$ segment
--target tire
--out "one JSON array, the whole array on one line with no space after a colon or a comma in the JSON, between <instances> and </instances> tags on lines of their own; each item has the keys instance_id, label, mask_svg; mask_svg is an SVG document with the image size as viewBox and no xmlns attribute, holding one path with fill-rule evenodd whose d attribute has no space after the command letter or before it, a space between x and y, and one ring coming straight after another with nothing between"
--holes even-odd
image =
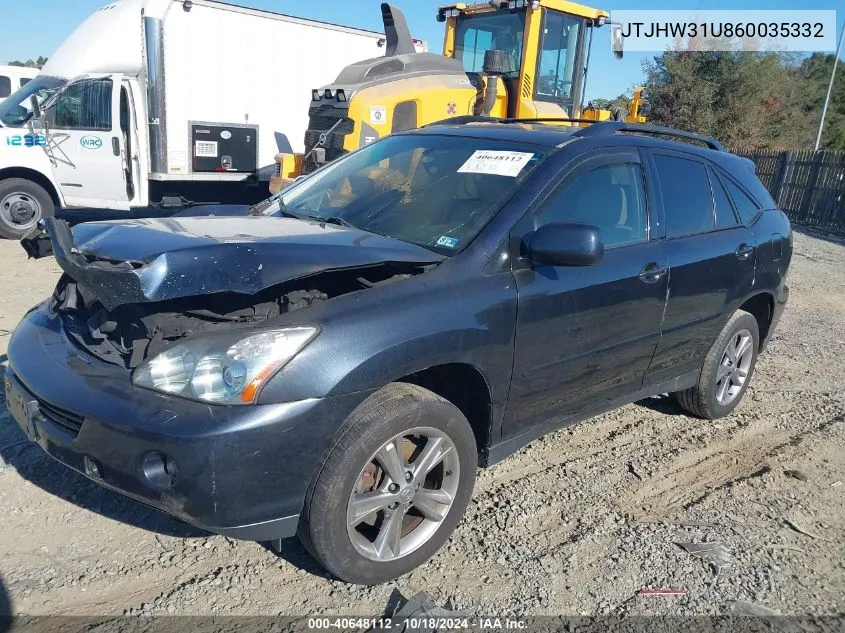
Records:
<instances>
[{"instance_id":1,"label":"tire","mask_svg":"<svg viewBox=\"0 0 845 633\"><path fill-rule=\"evenodd\" d=\"M681 407L697 417L713 420L729 415L740 402L751 380L757 359L759 347L759 330L757 321L754 316L747 312L740 310L733 314L709 350L704 361L697 385L686 390L674 394ZM739 362L732 360L731 349L736 357L736 346L741 343L743 352L739 355ZM750 348L746 351L744 346L750 342Z\"/></svg>"},{"instance_id":2,"label":"tire","mask_svg":"<svg viewBox=\"0 0 845 633\"><path fill-rule=\"evenodd\" d=\"M45 217L52 217L55 212L54 202L46 190L38 184L30 180L19 178L11 178L0 182L0 238L19 240L35 226L39 220Z\"/></svg>"},{"instance_id":3,"label":"tire","mask_svg":"<svg viewBox=\"0 0 845 633\"><path fill-rule=\"evenodd\" d=\"M448 539L463 515L473 490L477 467L477 451L473 431L463 414L450 402L421 387L394 382L370 396L347 419L331 452L309 489L299 526L299 538L317 561L338 578L356 584L373 585L397 578L427 561ZM413 480L399 483L387 473L391 470L397 478L419 469ZM398 541L387 537L400 529L397 558L389 545ZM436 464L430 471L420 465L427 455L437 456L429 464ZM375 501L379 509L367 514L362 503ZM384 499L392 499L396 509L384 505ZM417 506L428 506L429 519ZM418 434L409 440L410 430ZM434 494L439 500L430 506ZM387 459L396 454L400 461ZM446 498L451 498L451 505L444 504ZM354 491L357 504L352 504Z\"/></svg>"}]
</instances>

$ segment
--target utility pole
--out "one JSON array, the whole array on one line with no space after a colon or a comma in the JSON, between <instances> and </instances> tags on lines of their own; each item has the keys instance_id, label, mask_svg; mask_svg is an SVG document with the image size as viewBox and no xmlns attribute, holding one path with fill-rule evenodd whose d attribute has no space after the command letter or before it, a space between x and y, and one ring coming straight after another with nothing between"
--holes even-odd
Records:
<instances>
[{"instance_id":1,"label":"utility pole","mask_svg":"<svg viewBox=\"0 0 845 633\"><path fill-rule=\"evenodd\" d=\"M839 40L834 60L834 63L829 86L823 108L816 141L815 144L814 151L818 151L821 141L824 124L834 84L837 67L843 43L843 39L845 39L845 23L843 23L843 27L839 37Z\"/></svg>"}]
</instances>

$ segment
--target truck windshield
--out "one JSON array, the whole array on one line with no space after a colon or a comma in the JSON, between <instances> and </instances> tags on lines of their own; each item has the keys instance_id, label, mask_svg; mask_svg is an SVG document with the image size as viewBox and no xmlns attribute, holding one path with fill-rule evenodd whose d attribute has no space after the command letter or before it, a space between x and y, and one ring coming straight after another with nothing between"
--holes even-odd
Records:
<instances>
[{"instance_id":1,"label":"truck windshield","mask_svg":"<svg viewBox=\"0 0 845 633\"><path fill-rule=\"evenodd\" d=\"M31 119L33 115L30 97L35 95L40 105L58 89L68 81L63 78L39 75L29 82L0 103L0 123L7 127L22 127Z\"/></svg>"},{"instance_id":2,"label":"truck windshield","mask_svg":"<svg viewBox=\"0 0 845 633\"><path fill-rule=\"evenodd\" d=\"M521 62L526 12L521 11L514 13L496 12L461 17L457 23L454 58L462 62L466 72L479 73L483 70L484 55L487 50L496 49L504 51L510 63L510 71L504 74L505 78L518 78Z\"/></svg>"},{"instance_id":3,"label":"truck windshield","mask_svg":"<svg viewBox=\"0 0 845 633\"><path fill-rule=\"evenodd\" d=\"M262 214L315 218L331 223L351 226L419 245L444 255L451 255L463 249L486 225L545 157L546 148L480 138L411 134L391 136L340 159L275 196Z\"/></svg>"}]
</instances>

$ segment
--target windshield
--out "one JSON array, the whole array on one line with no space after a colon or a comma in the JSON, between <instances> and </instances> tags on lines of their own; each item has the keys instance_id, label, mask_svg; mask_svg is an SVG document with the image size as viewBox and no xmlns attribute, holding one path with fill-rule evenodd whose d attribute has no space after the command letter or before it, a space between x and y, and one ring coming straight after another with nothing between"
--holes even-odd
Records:
<instances>
[{"instance_id":1,"label":"windshield","mask_svg":"<svg viewBox=\"0 0 845 633\"><path fill-rule=\"evenodd\" d=\"M484 55L487 50L496 49L504 51L510 63L510 71L504 74L505 78L518 78L521 63L524 28L525 24L525 11L514 13L492 13L463 17L457 21L454 58L463 63L466 72L481 73L483 69Z\"/></svg>"},{"instance_id":2,"label":"windshield","mask_svg":"<svg viewBox=\"0 0 845 633\"><path fill-rule=\"evenodd\" d=\"M348 155L280 193L263 211L264 215L284 214L314 218L354 227L419 245L444 255L451 255L463 249L495 215L544 157L542 149L520 144L476 138L412 134L392 136Z\"/></svg>"},{"instance_id":3,"label":"windshield","mask_svg":"<svg viewBox=\"0 0 845 633\"><path fill-rule=\"evenodd\" d=\"M33 115L30 97L35 95L40 105L59 88L66 83L66 79L50 76L44 76L40 74L0 103L0 123L7 127L21 127L27 123Z\"/></svg>"}]
</instances>

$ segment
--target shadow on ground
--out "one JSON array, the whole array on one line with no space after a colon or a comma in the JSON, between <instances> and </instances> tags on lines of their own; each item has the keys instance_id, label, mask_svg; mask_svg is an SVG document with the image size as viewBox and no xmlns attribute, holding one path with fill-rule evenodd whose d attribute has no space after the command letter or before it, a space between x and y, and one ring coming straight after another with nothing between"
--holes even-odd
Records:
<instances>
[{"instance_id":1,"label":"shadow on ground","mask_svg":"<svg viewBox=\"0 0 845 633\"><path fill-rule=\"evenodd\" d=\"M0 633L5 633L10 630L11 624L12 608L11 601L5 588L2 578L0 576Z\"/></svg>"},{"instance_id":2,"label":"shadow on ground","mask_svg":"<svg viewBox=\"0 0 845 633\"><path fill-rule=\"evenodd\" d=\"M636 402L636 404L662 414L671 416L678 415L690 415L678 403L675 398L669 395L661 395L644 399Z\"/></svg>"},{"instance_id":3,"label":"shadow on ground","mask_svg":"<svg viewBox=\"0 0 845 633\"><path fill-rule=\"evenodd\" d=\"M304 570L309 575L330 579L335 579L335 577L325 570L308 552L301 543L298 538L291 538L273 542L276 544L266 543L260 543L263 547L285 561L298 569Z\"/></svg>"},{"instance_id":4,"label":"shadow on ground","mask_svg":"<svg viewBox=\"0 0 845 633\"><path fill-rule=\"evenodd\" d=\"M80 474L64 466L51 458L38 446L30 441L8 413L6 409L3 389L0 389L0 470L12 466L21 477L49 493L79 507L123 523L159 534L183 538L206 537L208 533L188 525L166 514L99 486ZM4 365L0 364L0 384L2 384L6 369ZM6 362L6 355L0 355L0 363Z\"/></svg>"}]
</instances>

